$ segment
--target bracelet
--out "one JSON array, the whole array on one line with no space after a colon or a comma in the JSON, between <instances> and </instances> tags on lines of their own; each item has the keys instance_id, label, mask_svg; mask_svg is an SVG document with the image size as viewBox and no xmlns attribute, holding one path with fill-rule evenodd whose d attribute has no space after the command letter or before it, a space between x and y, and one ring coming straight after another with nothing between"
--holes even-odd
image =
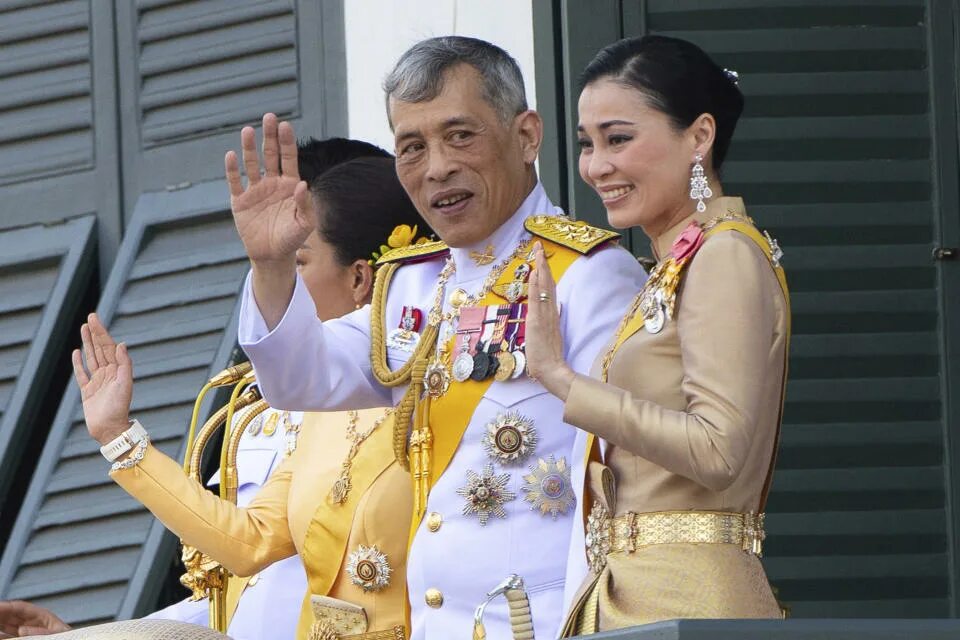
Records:
<instances>
[{"instance_id":1,"label":"bracelet","mask_svg":"<svg viewBox=\"0 0 960 640\"><path fill-rule=\"evenodd\" d=\"M110 442L100 448L100 452L109 462L113 462L126 453L133 449L138 442L148 434L137 419L129 420L129 428L122 433Z\"/></svg>"},{"instance_id":2,"label":"bracelet","mask_svg":"<svg viewBox=\"0 0 960 640\"><path fill-rule=\"evenodd\" d=\"M126 459L122 461L116 462L111 465L111 471L118 471L132 468L140 463L144 458L146 449L150 442L149 436L147 436L140 440L137 444L132 454Z\"/></svg>"}]
</instances>

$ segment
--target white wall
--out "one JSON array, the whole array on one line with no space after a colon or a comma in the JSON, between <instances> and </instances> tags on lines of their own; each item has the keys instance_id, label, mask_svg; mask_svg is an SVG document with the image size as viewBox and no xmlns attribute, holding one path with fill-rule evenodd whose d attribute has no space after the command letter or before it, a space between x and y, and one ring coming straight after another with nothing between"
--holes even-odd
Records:
<instances>
[{"instance_id":1,"label":"white wall","mask_svg":"<svg viewBox=\"0 0 960 640\"><path fill-rule=\"evenodd\" d=\"M516 58L524 75L528 101L532 109L536 106L533 45L532 0L344 0L348 90L349 136L374 143L393 152L393 138L387 122L381 85L383 79L403 52L416 41L429 37L454 34L481 38L502 47Z\"/></svg>"}]
</instances>

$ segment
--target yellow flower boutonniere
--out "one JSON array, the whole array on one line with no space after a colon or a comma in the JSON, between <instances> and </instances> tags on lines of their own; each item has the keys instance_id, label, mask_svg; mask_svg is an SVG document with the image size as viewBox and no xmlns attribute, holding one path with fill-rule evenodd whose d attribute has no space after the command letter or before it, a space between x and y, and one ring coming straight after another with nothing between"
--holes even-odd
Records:
<instances>
[{"instance_id":1,"label":"yellow flower boutonniere","mask_svg":"<svg viewBox=\"0 0 960 640\"><path fill-rule=\"evenodd\" d=\"M373 266L381 256L391 250L413 245L418 245L426 243L430 241L428 237L421 237L415 240L418 229L417 225L412 226L404 224L396 226L387 240L387 244L379 246L379 250L372 253L372 259L367 262Z\"/></svg>"}]
</instances>

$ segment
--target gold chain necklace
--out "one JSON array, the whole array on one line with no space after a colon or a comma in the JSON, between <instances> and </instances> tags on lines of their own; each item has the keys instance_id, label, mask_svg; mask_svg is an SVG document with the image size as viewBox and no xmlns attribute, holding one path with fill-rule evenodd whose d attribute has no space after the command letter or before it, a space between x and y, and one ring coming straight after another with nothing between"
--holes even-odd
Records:
<instances>
[{"instance_id":1,"label":"gold chain necklace","mask_svg":"<svg viewBox=\"0 0 960 640\"><path fill-rule=\"evenodd\" d=\"M493 267L488 273L481 287L476 293L464 296L455 306L451 304L451 311L441 312L443 297L447 283L456 271L456 265L451 255L445 265L439 276L433 306L428 316L428 324L439 325L441 321L451 321L459 317L461 308L477 305L489 292L509 265L516 259L526 253L529 254L530 238L526 238L519 243L512 254Z\"/></svg>"},{"instance_id":2,"label":"gold chain necklace","mask_svg":"<svg viewBox=\"0 0 960 640\"><path fill-rule=\"evenodd\" d=\"M352 486L350 474L353 460L357 454L362 443L394 412L394 408L389 408L385 412L370 428L361 434L356 433L359 419L358 411L348 411L348 424L345 437L350 441L350 448L341 466L341 472L330 491L330 499L335 503L340 504L346 501Z\"/></svg>"}]
</instances>

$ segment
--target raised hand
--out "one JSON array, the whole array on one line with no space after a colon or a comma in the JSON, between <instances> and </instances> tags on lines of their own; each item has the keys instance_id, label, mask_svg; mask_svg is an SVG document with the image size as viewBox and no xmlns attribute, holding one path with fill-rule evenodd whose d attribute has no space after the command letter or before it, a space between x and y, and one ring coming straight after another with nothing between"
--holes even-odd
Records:
<instances>
[{"instance_id":1,"label":"raised hand","mask_svg":"<svg viewBox=\"0 0 960 640\"><path fill-rule=\"evenodd\" d=\"M0 601L0 638L13 637L20 637L58 633L72 629L49 610L31 603L17 600L18 601Z\"/></svg>"},{"instance_id":2,"label":"raised hand","mask_svg":"<svg viewBox=\"0 0 960 640\"><path fill-rule=\"evenodd\" d=\"M575 376L573 371L563 358L563 340L560 327L560 319L557 306L556 285L541 244L537 242L534 249L535 257L535 267L530 276L528 287L528 310L526 318L525 339L525 351L528 373L554 395L565 401Z\"/></svg>"},{"instance_id":3,"label":"raised hand","mask_svg":"<svg viewBox=\"0 0 960 640\"><path fill-rule=\"evenodd\" d=\"M307 185L299 178L296 140L292 126L286 122L278 123L276 115L269 113L263 116L263 170L262 174L253 127L244 127L241 131L242 158L248 184L243 186L237 155L233 150L226 153L225 160L226 177L231 195L231 207L237 229L252 263L294 263L296 251L316 225L316 215Z\"/></svg>"},{"instance_id":4,"label":"raised hand","mask_svg":"<svg viewBox=\"0 0 960 640\"><path fill-rule=\"evenodd\" d=\"M130 403L132 395L132 362L124 344L116 344L95 313L89 315L88 322L81 327L83 358L79 350L74 350L72 356L74 374L80 390L85 420L90 435L103 445L111 441L128 428Z\"/></svg>"}]
</instances>

